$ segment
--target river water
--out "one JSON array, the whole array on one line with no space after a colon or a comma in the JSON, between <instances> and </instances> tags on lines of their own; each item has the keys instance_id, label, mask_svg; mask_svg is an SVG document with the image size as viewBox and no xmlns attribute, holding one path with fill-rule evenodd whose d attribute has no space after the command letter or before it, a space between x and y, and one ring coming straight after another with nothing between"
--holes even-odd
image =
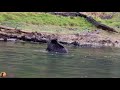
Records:
<instances>
[{"instance_id":1,"label":"river water","mask_svg":"<svg viewBox=\"0 0 120 90\"><path fill-rule=\"evenodd\" d=\"M120 49L116 48L75 48L77 47L66 46L70 52L67 54L49 53L45 51L46 47L47 47L46 44L38 44L22 43L4 42L0 42L0 72L6 72L8 78L116 78L120 77Z\"/></svg>"}]
</instances>

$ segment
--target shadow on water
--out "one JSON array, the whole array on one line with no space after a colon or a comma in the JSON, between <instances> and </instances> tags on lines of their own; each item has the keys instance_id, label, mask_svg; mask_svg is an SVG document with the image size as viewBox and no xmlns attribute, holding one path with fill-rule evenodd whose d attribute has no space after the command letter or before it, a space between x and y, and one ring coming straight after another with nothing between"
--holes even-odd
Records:
<instances>
[{"instance_id":1,"label":"shadow on water","mask_svg":"<svg viewBox=\"0 0 120 90\"><path fill-rule=\"evenodd\" d=\"M0 53L0 72L4 71L7 72L9 78L10 77L18 77L22 78L26 77L35 78L57 78L55 77L62 78L69 78L73 77L78 78L76 77L85 78L107 78L111 77L113 78L120 77L120 54L120 49L116 48L83 48L67 47L69 51L70 52L66 54L54 53L49 53L45 50L46 48L46 44L31 44L27 43L23 44L20 43L0 42L0 48L1 46Z\"/></svg>"}]
</instances>

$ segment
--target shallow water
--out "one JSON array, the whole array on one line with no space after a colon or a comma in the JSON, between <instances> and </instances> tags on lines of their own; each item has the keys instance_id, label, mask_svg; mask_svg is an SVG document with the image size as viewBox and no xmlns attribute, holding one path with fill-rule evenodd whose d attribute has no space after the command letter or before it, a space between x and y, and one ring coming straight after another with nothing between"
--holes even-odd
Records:
<instances>
[{"instance_id":1,"label":"shallow water","mask_svg":"<svg viewBox=\"0 0 120 90\"><path fill-rule=\"evenodd\" d=\"M83 48L67 47L69 51L69 53L68 54L50 53L49 53L45 51L46 47L46 44L36 44L22 43L4 42L0 42L0 72L2 72L3 71L7 73L7 77L16 78L110 78L115 78L120 77L120 49L114 48Z\"/></svg>"}]
</instances>

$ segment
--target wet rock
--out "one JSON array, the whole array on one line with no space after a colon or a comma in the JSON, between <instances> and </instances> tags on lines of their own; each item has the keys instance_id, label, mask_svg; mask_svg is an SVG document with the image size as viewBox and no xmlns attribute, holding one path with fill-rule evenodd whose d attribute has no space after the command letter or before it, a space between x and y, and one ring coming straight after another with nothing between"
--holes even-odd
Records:
<instances>
[{"instance_id":1,"label":"wet rock","mask_svg":"<svg viewBox=\"0 0 120 90\"><path fill-rule=\"evenodd\" d=\"M120 42L116 41L114 42L117 44Z\"/></svg>"},{"instance_id":2,"label":"wet rock","mask_svg":"<svg viewBox=\"0 0 120 90\"><path fill-rule=\"evenodd\" d=\"M4 37L3 40L5 42L7 42L7 37Z\"/></svg>"},{"instance_id":3,"label":"wet rock","mask_svg":"<svg viewBox=\"0 0 120 90\"><path fill-rule=\"evenodd\" d=\"M23 36L20 38L24 41L31 41L31 37L25 36Z\"/></svg>"},{"instance_id":4,"label":"wet rock","mask_svg":"<svg viewBox=\"0 0 120 90\"><path fill-rule=\"evenodd\" d=\"M8 42L6 41L16 42L18 40L14 38L10 38L4 37L2 38L0 38L0 41Z\"/></svg>"},{"instance_id":5,"label":"wet rock","mask_svg":"<svg viewBox=\"0 0 120 90\"><path fill-rule=\"evenodd\" d=\"M0 38L0 42L1 41L7 42L7 38L5 36L4 38Z\"/></svg>"},{"instance_id":6,"label":"wet rock","mask_svg":"<svg viewBox=\"0 0 120 90\"><path fill-rule=\"evenodd\" d=\"M60 41L61 44L68 44L70 43L66 42Z\"/></svg>"},{"instance_id":7,"label":"wet rock","mask_svg":"<svg viewBox=\"0 0 120 90\"><path fill-rule=\"evenodd\" d=\"M92 47L94 45L90 44L84 44L80 45L80 47Z\"/></svg>"},{"instance_id":8,"label":"wet rock","mask_svg":"<svg viewBox=\"0 0 120 90\"><path fill-rule=\"evenodd\" d=\"M73 44L75 46L80 46L80 44L76 41L75 41L70 44Z\"/></svg>"},{"instance_id":9,"label":"wet rock","mask_svg":"<svg viewBox=\"0 0 120 90\"><path fill-rule=\"evenodd\" d=\"M110 40L100 40L99 43L104 44L109 44L113 42Z\"/></svg>"},{"instance_id":10,"label":"wet rock","mask_svg":"<svg viewBox=\"0 0 120 90\"><path fill-rule=\"evenodd\" d=\"M68 51L66 48L59 43L58 43L57 39L52 39L48 44L47 49L45 49L49 52L54 52L63 53L67 53Z\"/></svg>"},{"instance_id":11,"label":"wet rock","mask_svg":"<svg viewBox=\"0 0 120 90\"><path fill-rule=\"evenodd\" d=\"M16 38L18 37L14 35L10 35L9 38Z\"/></svg>"},{"instance_id":12,"label":"wet rock","mask_svg":"<svg viewBox=\"0 0 120 90\"><path fill-rule=\"evenodd\" d=\"M37 42L42 43L47 43L48 41L48 39L44 38L42 38Z\"/></svg>"}]
</instances>

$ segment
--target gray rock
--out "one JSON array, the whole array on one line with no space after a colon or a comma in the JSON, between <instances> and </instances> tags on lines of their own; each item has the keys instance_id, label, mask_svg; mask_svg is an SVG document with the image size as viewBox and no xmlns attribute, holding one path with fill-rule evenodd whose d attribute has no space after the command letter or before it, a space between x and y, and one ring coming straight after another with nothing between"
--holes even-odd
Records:
<instances>
[{"instance_id":1,"label":"gray rock","mask_svg":"<svg viewBox=\"0 0 120 90\"><path fill-rule=\"evenodd\" d=\"M77 42L75 41L70 44L73 44L75 46L79 46L81 45Z\"/></svg>"}]
</instances>

